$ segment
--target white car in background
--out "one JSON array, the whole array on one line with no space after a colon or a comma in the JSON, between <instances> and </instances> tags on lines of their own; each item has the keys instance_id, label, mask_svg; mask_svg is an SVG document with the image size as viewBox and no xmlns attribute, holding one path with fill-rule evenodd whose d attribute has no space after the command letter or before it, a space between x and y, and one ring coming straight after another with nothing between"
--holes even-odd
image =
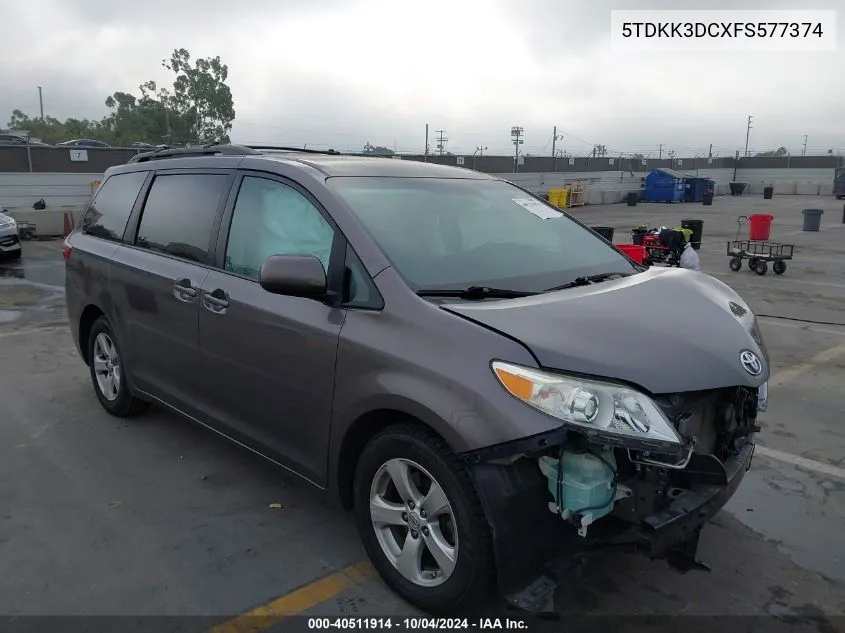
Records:
<instances>
[{"instance_id":1,"label":"white car in background","mask_svg":"<svg viewBox=\"0 0 845 633\"><path fill-rule=\"evenodd\" d=\"M0 209L0 258L5 259L18 259L21 255L21 244L19 230L16 220L5 212L4 210Z\"/></svg>"}]
</instances>

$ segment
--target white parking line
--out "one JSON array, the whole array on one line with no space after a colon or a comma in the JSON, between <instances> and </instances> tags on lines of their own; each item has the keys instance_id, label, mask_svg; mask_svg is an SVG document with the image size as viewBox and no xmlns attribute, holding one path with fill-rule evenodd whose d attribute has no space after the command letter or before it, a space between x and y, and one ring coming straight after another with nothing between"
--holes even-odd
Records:
<instances>
[{"instance_id":1,"label":"white parking line","mask_svg":"<svg viewBox=\"0 0 845 633\"><path fill-rule=\"evenodd\" d=\"M755 453L779 461L783 462L821 474L840 479L845 480L845 469L829 464L795 455L767 447L758 443L755 449Z\"/></svg>"},{"instance_id":2,"label":"white parking line","mask_svg":"<svg viewBox=\"0 0 845 633\"><path fill-rule=\"evenodd\" d=\"M845 354L845 344L841 344L822 351L806 361L780 371L769 379L769 386L778 386L793 380L797 377L832 361L840 355Z\"/></svg>"}]
</instances>

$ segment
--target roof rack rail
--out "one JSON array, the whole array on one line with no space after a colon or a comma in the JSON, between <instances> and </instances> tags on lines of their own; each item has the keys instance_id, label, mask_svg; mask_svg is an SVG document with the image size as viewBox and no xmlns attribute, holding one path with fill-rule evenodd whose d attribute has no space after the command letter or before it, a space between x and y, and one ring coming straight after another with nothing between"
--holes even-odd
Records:
<instances>
[{"instance_id":1,"label":"roof rack rail","mask_svg":"<svg viewBox=\"0 0 845 633\"><path fill-rule=\"evenodd\" d=\"M295 152L304 153L319 154L338 155L341 153L333 149L323 150L300 148L288 146L260 145L244 145L244 147L257 150L277 150Z\"/></svg>"},{"instance_id":2,"label":"roof rack rail","mask_svg":"<svg viewBox=\"0 0 845 633\"><path fill-rule=\"evenodd\" d=\"M140 153L130 158L127 163L133 163L144 162L166 158L216 155L235 156L252 155L261 153L256 149L241 145L209 143L211 144L200 145L180 148L174 148L167 146L163 146L153 151Z\"/></svg>"}]
</instances>

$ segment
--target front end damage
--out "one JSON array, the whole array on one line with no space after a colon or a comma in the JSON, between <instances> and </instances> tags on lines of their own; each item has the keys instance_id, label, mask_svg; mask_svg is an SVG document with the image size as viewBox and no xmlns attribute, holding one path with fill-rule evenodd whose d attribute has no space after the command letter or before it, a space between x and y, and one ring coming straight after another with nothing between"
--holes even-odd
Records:
<instances>
[{"instance_id":1,"label":"front end damage","mask_svg":"<svg viewBox=\"0 0 845 633\"><path fill-rule=\"evenodd\" d=\"M551 432L465 454L492 531L499 589L512 605L534 612L546 609L558 578L572 573L573 566L591 553L615 547L640 552L654 559L665 559L671 567L683 573L692 569L708 569L696 557L701 528L726 504L741 482L753 458L758 411L765 410L766 384L759 388L739 387L653 397L684 443L680 454L670 455L604 442L565 425Z\"/></svg>"}]
</instances>

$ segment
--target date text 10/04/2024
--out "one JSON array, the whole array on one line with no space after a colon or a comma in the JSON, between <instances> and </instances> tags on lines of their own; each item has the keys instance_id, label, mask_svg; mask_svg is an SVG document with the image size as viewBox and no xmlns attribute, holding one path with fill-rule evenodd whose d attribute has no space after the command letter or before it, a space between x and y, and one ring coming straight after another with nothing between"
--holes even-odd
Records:
<instances>
[{"instance_id":1,"label":"date text 10/04/2024","mask_svg":"<svg viewBox=\"0 0 845 633\"><path fill-rule=\"evenodd\" d=\"M410 617L399 618L383 617L331 618L317 618L308 618L308 630L330 630L335 629L389 631L448 630L528 630L528 625L524 620L517 618L444 618Z\"/></svg>"}]
</instances>

